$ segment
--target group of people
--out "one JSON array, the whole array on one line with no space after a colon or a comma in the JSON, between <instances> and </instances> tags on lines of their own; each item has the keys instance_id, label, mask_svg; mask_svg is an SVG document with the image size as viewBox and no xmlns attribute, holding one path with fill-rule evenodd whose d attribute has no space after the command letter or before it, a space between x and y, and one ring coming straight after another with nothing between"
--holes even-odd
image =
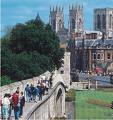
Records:
<instances>
[{"instance_id":1,"label":"group of people","mask_svg":"<svg viewBox=\"0 0 113 120\"><path fill-rule=\"evenodd\" d=\"M35 87L32 83L31 85L27 84L27 86L25 88L26 101L28 102L32 101L37 102L38 99L39 101L42 100L42 96L46 94L48 94L48 89L52 87L52 83L51 79L49 80L45 79L41 79L41 81L40 79Z\"/></svg>"},{"instance_id":2,"label":"group of people","mask_svg":"<svg viewBox=\"0 0 113 120\"><path fill-rule=\"evenodd\" d=\"M49 80L44 79L43 81L43 79L39 80L36 86L35 87L32 83L31 85L27 84L23 93L23 91L20 92L20 88L18 86L15 92L11 95L12 94L5 94L3 98L0 100L1 112L2 119L7 120L11 120L12 109L13 111L14 109L14 114L15 120L19 120L19 117L20 119L23 115L23 108L25 105L25 101L28 102L32 101L37 102L38 99L39 101L42 100L42 96L46 94L48 94L48 89L51 88L52 88L52 75ZM25 98L24 96L25 94Z\"/></svg>"},{"instance_id":3,"label":"group of people","mask_svg":"<svg viewBox=\"0 0 113 120\"><path fill-rule=\"evenodd\" d=\"M12 110L14 110L14 112L15 120L19 120L19 117L22 117L23 113L23 108L25 105L25 98L23 92L20 92L20 88L18 86L17 89L12 95L10 94L5 94L2 100L1 105L1 111L2 119L9 120L11 119Z\"/></svg>"}]
</instances>

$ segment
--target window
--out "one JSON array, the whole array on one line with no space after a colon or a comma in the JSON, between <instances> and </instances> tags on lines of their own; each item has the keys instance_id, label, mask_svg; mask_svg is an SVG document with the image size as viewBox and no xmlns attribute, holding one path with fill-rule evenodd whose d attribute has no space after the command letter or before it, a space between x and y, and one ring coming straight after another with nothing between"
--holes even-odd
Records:
<instances>
[{"instance_id":1,"label":"window","mask_svg":"<svg viewBox=\"0 0 113 120\"><path fill-rule=\"evenodd\" d=\"M72 19L72 28L74 31L75 27L75 21L76 20Z\"/></svg>"},{"instance_id":2,"label":"window","mask_svg":"<svg viewBox=\"0 0 113 120\"><path fill-rule=\"evenodd\" d=\"M104 54L101 54L101 60L104 60Z\"/></svg>"},{"instance_id":3,"label":"window","mask_svg":"<svg viewBox=\"0 0 113 120\"><path fill-rule=\"evenodd\" d=\"M53 30L57 29L56 28L56 22L57 21L53 20L53 24L52 27L53 25Z\"/></svg>"},{"instance_id":4,"label":"window","mask_svg":"<svg viewBox=\"0 0 113 120\"><path fill-rule=\"evenodd\" d=\"M112 47L111 46L109 43L107 46L108 49Z\"/></svg>"},{"instance_id":5,"label":"window","mask_svg":"<svg viewBox=\"0 0 113 120\"><path fill-rule=\"evenodd\" d=\"M97 29L101 29L101 22L100 15L97 15Z\"/></svg>"},{"instance_id":6,"label":"window","mask_svg":"<svg viewBox=\"0 0 113 120\"><path fill-rule=\"evenodd\" d=\"M99 52L97 55L97 59L100 60L101 58L101 56Z\"/></svg>"},{"instance_id":7,"label":"window","mask_svg":"<svg viewBox=\"0 0 113 120\"><path fill-rule=\"evenodd\" d=\"M60 18L58 25L60 27L57 29L61 30L62 28L62 22Z\"/></svg>"},{"instance_id":8,"label":"window","mask_svg":"<svg viewBox=\"0 0 113 120\"><path fill-rule=\"evenodd\" d=\"M102 20L102 27L105 28L106 28L106 17L103 13Z\"/></svg>"},{"instance_id":9,"label":"window","mask_svg":"<svg viewBox=\"0 0 113 120\"><path fill-rule=\"evenodd\" d=\"M109 20L109 28L112 28L112 15L110 13Z\"/></svg>"},{"instance_id":10,"label":"window","mask_svg":"<svg viewBox=\"0 0 113 120\"><path fill-rule=\"evenodd\" d=\"M96 53L93 53L93 60L96 60Z\"/></svg>"},{"instance_id":11,"label":"window","mask_svg":"<svg viewBox=\"0 0 113 120\"><path fill-rule=\"evenodd\" d=\"M107 59L111 59L111 54L109 52L107 55Z\"/></svg>"}]
</instances>

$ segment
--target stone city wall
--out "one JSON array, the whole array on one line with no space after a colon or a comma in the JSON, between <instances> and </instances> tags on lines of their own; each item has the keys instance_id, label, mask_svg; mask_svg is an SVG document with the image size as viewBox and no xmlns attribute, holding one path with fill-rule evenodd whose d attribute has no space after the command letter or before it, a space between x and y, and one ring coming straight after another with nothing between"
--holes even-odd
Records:
<instances>
[{"instance_id":1,"label":"stone city wall","mask_svg":"<svg viewBox=\"0 0 113 120\"><path fill-rule=\"evenodd\" d=\"M52 119L56 117L62 117L65 112L65 91L64 84L62 82L58 82L53 88L47 97L44 99L39 103L31 110L25 115L27 116L24 116L24 119L27 120L48 120ZM58 92L61 88L62 94L60 96L58 101L57 101L56 97L57 99ZM60 110L60 112L58 108L62 108ZM59 100L61 102L58 102Z\"/></svg>"},{"instance_id":2,"label":"stone city wall","mask_svg":"<svg viewBox=\"0 0 113 120\"><path fill-rule=\"evenodd\" d=\"M31 85L30 84L36 85L38 81L39 80L44 76L49 79L49 78L51 74L48 70L47 72L46 72L43 74L37 77L29 78L31 79L23 80L18 82L12 83L11 84L0 87L1 96L3 97L5 93L10 93L11 94L15 92L18 86L20 89L20 91L24 91L25 88L27 84Z\"/></svg>"}]
</instances>

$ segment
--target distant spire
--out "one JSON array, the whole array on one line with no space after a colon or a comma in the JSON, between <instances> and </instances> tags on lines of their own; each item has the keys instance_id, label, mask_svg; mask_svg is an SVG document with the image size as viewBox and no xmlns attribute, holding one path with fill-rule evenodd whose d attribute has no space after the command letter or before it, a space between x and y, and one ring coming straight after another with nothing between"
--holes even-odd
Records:
<instances>
[{"instance_id":1,"label":"distant spire","mask_svg":"<svg viewBox=\"0 0 113 120\"><path fill-rule=\"evenodd\" d=\"M83 3L82 5L82 10L83 8Z\"/></svg>"},{"instance_id":2,"label":"distant spire","mask_svg":"<svg viewBox=\"0 0 113 120\"><path fill-rule=\"evenodd\" d=\"M63 5L62 7L62 12L63 10Z\"/></svg>"},{"instance_id":3,"label":"distant spire","mask_svg":"<svg viewBox=\"0 0 113 120\"><path fill-rule=\"evenodd\" d=\"M40 19L39 12L36 17L36 20L39 21Z\"/></svg>"},{"instance_id":4,"label":"distant spire","mask_svg":"<svg viewBox=\"0 0 113 120\"><path fill-rule=\"evenodd\" d=\"M54 5L53 7L53 12L54 10Z\"/></svg>"},{"instance_id":5,"label":"distant spire","mask_svg":"<svg viewBox=\"0 0 113 120\"><path fill-rule=\"evenodd\" d=\"M73 11L74 7L72 4L72 9Z\"/></svg>"},{"instance_id":6,"label":"distant spire","mask_svg":"<svg viewBox=\"0 0 113 120\"><path fill-rule=\"evenodd\" d=\"M56 12L58 10L58 6L56 6Z\"/></svg>"},{"instance_id":7,"label":"distant spire","mask_svg":"<svg viewBox=\"0 0 113 120\"><path fill-rule=\"evenodd\" d=\"M78 2L76 2L76 8L78 11L79 6Z\"/></svg>"},{"instance_id":8,"label":"distant spire","mask_svg":"<svg viewBox=\"0 0 113 120\"><path fill-rule=\"evenodd\" d=\"M69 5L69 11L70 9L70 3Z\"/></svg>"},{"instance_id":9,"label":"distant spire","mask_svg":"<svg viewBox=\"0 0 113 120\"><path fill-rule=\"evenodd\" d=\"M61 11L61 7L59 5L59 11Z\"/></svg>"},{"instance_id":10,"label":"distant spire","mask_svg":"<svg viewBox=\"0 0 113 120\"><path fill-rule=\"evenodd\" d=\"M79 4L78 7L79 11L81 8L81 6Z\"/></svg>"},{"instance_id":11,"label":"distant spire","mask_svg":"<svg viewBox=\"0 0 113 120\"><path fill-rule=\"evenodd\" d=\"M51 10L51 5L50 7L50 12Z\"/></svg>"}]
</instances>

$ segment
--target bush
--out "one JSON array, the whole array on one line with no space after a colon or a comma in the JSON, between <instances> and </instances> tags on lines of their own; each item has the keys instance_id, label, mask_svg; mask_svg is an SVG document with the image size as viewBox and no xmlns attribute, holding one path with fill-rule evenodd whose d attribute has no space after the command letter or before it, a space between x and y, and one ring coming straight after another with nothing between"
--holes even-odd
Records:
<instances>
[{"instance_id":1,"label":"bush","mask_svg":"<svg viewBox=\"0 0 113 120\"><path fill-rule=\"evenodd\" d=\"M67 92L65 100L69 102L71 101L75 101L75 90L73 89L71 89Z\"/></svg>"},{"instance_id":2,"label":"bush","mask_svg":"<svg viewBox=\"0 0 113 120\"><path fill-rule=\"evenodd\" d=\"M1 86L6 85L17 81L14 80L11 80L10 77L6 76L2 76L1 79Z\"/></svg>"}]
</instances>

